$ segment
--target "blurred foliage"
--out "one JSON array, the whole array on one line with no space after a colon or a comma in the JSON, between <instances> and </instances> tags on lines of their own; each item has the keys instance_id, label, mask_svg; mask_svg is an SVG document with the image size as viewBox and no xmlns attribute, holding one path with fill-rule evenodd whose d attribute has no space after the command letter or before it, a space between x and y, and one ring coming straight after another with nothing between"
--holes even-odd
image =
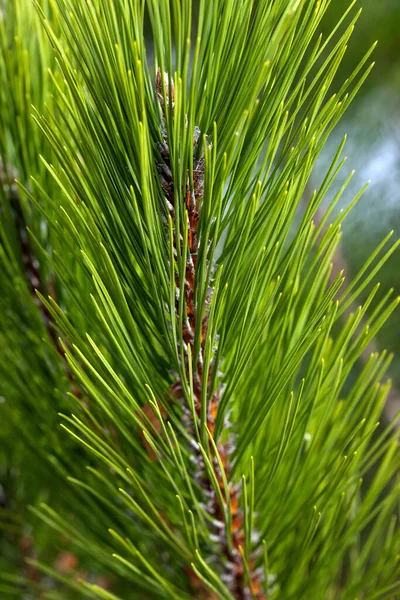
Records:
<instances>
[{"instance_id":1,"label":"blurred foliage","mask_svg":"<svg viewBox=\"0 0 400 600\"><path fill-rule=\"evenodd\" d=\"M372 89L379 87L386 78L390 69L400 63L400 35L399 31L400 13L400 2L396 0L365 0L359 3L362 8L362 14L356 26L347 54L343 60L339 74L343 76L356 66L361 59L367 47L378 41L378 45L375 51L374 56L377 63L377 68L370 76L360 95L359 100ZM323 32L327 34L343 13L349 3L345 0L334 0L331 4L322 27Z\"/></svg>"}]
</instances>

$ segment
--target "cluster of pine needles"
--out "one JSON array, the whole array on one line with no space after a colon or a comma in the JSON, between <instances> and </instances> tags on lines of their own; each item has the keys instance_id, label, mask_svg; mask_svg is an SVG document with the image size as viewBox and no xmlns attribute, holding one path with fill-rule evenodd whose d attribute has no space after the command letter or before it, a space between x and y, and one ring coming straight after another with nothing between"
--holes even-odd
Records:
<instances>
[{"instance_id":1,"label":"cluster of pine needles","mask_svg":"<svg viewBox=\"0 0 400 600\"><path fill-rule=\"evenodd\" d=\"M343 222L366 188L338 211L353 172L340 187L335 180L346 169L343 138L319 189L309 190L308 181L324 145L371 70L372 47L342 85L336 77L360 12L352 1L328 38L318 34L329 0L0 0L0 598L89 599L374 600L395 598L400 594L399 453L396 423L380 422L391 384L386 375L392 356L368 351L372 341L399 301L378 289L377 272L397 248L389 233L351 282L333 268ZM332 199L321 218L320 207L325 198Z\"/></svg>"}]
</instances>

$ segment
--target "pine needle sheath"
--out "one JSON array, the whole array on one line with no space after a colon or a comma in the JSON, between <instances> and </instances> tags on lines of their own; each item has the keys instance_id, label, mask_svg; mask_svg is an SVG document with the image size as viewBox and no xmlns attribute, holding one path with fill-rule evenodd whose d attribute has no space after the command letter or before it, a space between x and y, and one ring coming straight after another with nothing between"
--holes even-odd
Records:
<instances>
[{"instance_id":1,"label":"pine needle sheath","mask_svg":"<svg viewBox=\"0 0 400 600\"><path fill-rule=\"evenodd\" d=\"M174 254L187 247L185 274L184 282L176 274L176 320L179 324L180 306L180 294L184 295L185 311L182 333L184 370L192 387L195 412L194 416L188 404L179 375L171 388L171 393L181 405L183 425L193 439L201 423L202 414L206 411L206 426L211 438L214 434L215 424L223 390L220 384L213 393L207 407L202 406L204 399L203 387L210 389L214 374L211 367L206 375L203 370L212 289L207 290L204 308L201 315L196 304L195 287L197 276L197 260L200 241L198 231L203 198L205 162L200 131L196 126L193 132L193 188L191 188L189 174L187 178L185 202L187 226L179 240L177 235L174 186L166 121L166 105L170 104L174 114L174 85L159 69L156 78L156 92L162 108L163 121L161 126L162 142L159 147L163 163L157 166L169 216L174 226ZM228 439L214 443L208 440L208 449L217 484L221 493L219 498L213 486L206 468L207 454L198 442L193 442L193 477L203 491L207 513L212 516L211 533L213 540L217 542L218 552L215 561L224 571L221 578L233 596L241 600L265 598L262 588L260 572L255 569L255 558L251 557L247 567L244 563L242 553L245 543L243 511L240 507L241 484L230 481L231 470L230 456L235 446L234 434L229 432ZM197 328L201 328L201 346L194 373L189 368L195 344L195 336ZM229 509L231 531L226 530L227 525L220 499ZM166 103L163 96L162 76L166 92ZM230 427L226 418L225 429ZM208 146L208 137L203 141ZM187 234L187 240L182 239Z\"/></svg>"}]
</instances>

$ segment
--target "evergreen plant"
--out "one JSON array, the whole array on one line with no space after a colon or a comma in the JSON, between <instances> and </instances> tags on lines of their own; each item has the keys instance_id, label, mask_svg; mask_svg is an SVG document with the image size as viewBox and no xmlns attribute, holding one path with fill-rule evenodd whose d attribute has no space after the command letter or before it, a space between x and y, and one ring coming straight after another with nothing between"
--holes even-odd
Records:
<instances>
[{"instance_id":1,"label":"evergreen plant","mask_svg":"<svg viewBox=\"0 0 400 600\"><path fill-rule=\"evenodd\" d=\"M324 144L368 75L372 47L342 85L334 82L359 14L353 0L328 38L317 33L331 0L80 0L0 0L0 338L1 598L91 599L374 600L399 597L399 453L395 422L379 425L391 382L384 378L392 357L385 352L368 354L369 344L398 303L392 292L380 294L375 275L396 248L390 232L350 283L333 268L343 222L365 188L341 211L335 210L353 174L340 187L334 184L345 163L343 139L319 189L313 191L306 185ZM330 197L329 208L321 214L321 204Z\"/></svg>"}]
</instances>

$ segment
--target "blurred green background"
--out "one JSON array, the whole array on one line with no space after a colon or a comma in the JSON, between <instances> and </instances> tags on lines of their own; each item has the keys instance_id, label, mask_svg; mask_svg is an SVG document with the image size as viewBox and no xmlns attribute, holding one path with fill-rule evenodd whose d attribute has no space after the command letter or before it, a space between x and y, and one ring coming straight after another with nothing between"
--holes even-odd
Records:
<instances>
[{"instance_id":1,"label":"blurred green background","mask_svg":"<svg viewBox=\"0 0 400 600\"><path fill-rule=\"evenodd\" d=\"M357 171L339 208L343 208L366 182L370 180L371 184L344 224L341 251L341 256L337 257L339 267L345 266L348 280L354 277L372 251L390 230L394 230L393 240L400 238L400 0L363 0L360 4L363 10L357 24L338 78L345 79L356 66L371 45L378 40L372 59L377 63L370 76L350 109L331 137L317 165L311 184L314 189L322 179L336 149L344 134L349 133L344 153L348 158L339 181L343 181L353 168ZM392 417L400 407L400 310L397 310L377 340L376 347L380 350L386 348L395 354L390 374L393 379L394 388L388 405L388 417ZM381 283L381 295L394 287L394 295L400 295L400 249L398 249L384 267L378 278ZM348 5L347 0L333 0L324 24L324 34L330 31Z\"/></svg>"}]
</instances>

